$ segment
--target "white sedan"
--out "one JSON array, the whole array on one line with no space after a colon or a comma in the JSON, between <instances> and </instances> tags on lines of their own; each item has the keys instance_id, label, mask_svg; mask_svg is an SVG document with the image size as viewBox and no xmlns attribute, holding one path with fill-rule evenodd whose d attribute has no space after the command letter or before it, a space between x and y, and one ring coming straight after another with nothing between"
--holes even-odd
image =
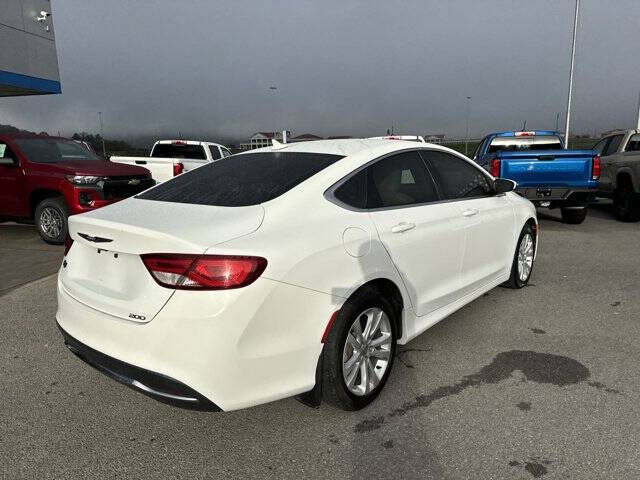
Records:
<instances>
[{"instance_id":1,"label":"white sedan","mask_svg":"<svg viewBox=\"0 0 640 480\"><path fill-rule=\"evenodd\" d=\"M465 157L441 146L400 141L349 139L279 145L225 158L152 188L135 197L69 219L70 236L59 275L57 321L68 347L78 356L111 377L161 401L196 409L233 410L296 395L311 404L322 399L347 410L363 408L380 393L392 369L396 344L403 344L500 283L517 289L528 283L536 252L538 227L534 205L514 193L512 181L493 178Z\"/></svg>"}]
</instances>

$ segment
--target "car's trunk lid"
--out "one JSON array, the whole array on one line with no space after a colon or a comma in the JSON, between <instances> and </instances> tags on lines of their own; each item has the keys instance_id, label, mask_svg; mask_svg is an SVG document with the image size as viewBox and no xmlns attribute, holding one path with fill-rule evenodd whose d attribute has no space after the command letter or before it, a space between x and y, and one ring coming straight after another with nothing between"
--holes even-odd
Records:
<instances>
[{"instance_id":1,"label":"car's trunk lid","mask_svg":"<svg viewBox=\"0 0 640 480\"><path fill-rule=\"evenodd\" d=\"M146 253L204 253L209 247L253 232L260 226L264 215L263 206L237 207L220 207L142 200L132 198L89 213L69 217L69 231L74 243L65 260L66 265L61 269L60 278L62 286L67 293L81 303L112 316L138 322L148 322L159 312L175 291L158 285L147 270L139 255Z\"/></svg>"}]
</instances>

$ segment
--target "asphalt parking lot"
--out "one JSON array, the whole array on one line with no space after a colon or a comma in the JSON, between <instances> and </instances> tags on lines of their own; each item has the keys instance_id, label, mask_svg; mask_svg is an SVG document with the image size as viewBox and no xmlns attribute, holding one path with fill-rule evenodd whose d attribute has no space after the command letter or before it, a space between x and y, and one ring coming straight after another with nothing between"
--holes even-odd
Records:
<instances>
[{"instance_id":1,"label":"asphalt parking lot","mask_svg":"<svg viewBox=\"0 0 640 480\"><path fill-rule=\"evenodd\" d=\"M187 411L160 404L97 373L68 352L55 325L55 278L47 275L56 270L62 251L45 246L31 227L0 226L2 270L13 279L0 287L0 387L0 445L2 478L318 478L525 479L529 478L624 479L640 477L640 300L640 225L616 222L607 203L593 207L584 225L563 225L557 212L541 213L541 243L530 286L520 291L496 288L401 348L389 382L378 400L362 411L348 414L325 405L314 411L291 398L238 412L208 413ZM19 265L30 265L28 258L43 259L36 272L19 277ZM35 254L22 251L33 246Z\"/></svg>"}]
</instances>

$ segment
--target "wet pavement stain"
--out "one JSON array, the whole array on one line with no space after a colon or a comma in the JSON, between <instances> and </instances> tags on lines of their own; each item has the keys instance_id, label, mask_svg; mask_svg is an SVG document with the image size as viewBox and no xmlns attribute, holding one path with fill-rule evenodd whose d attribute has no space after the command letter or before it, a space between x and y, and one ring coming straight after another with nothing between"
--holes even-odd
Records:
<instances>
[{"instance_id":1,"label":"wet pavement stain","mask_svg":"<svg viewBox=\"0 0 640 480\"><path fill-rule=\"evenodd\" d=\"M430 349L419 349L410 349L398 350L396 354L396 358L407 368L412 369L416 367L406 359L407 354L414 352L420 352L424 353L430 351Z\"/></svg>"},{"instance_id":2,"label":"wet pavement stain","mask_svg":"<svg viewBox=\"0 0 640 480\"><path fill-rule=\"evenodd\" d=\"M562 387L579 383L589 378L590 372L584 365L577 361L568 357L552 354L529 351L512 350L496 355L491 363L485 366L477 372L467 376L461 381L452 385L438 387L430 393L418 395L413 401L406 402L400 407L393 410L387 414L387 418L402 416L415 409L427 407L437 400L459 394L468 388L484 385L494 384L507 379L516 371L522 372L524 381L531 381L543 384L550 384ZM371 431L382 427L385 420L384 415L370 419L365 419L354 426L354 432L361 433Z\"/></svg>"},{"instance_id":3,"label":"wet pavement stain","mask_svg":"<svg viewBox=\"0 0 640 480\"><path fill-rule=\"evenodd\" d=\"M520 410L525 411L530 411L531 409L531 403L529 402L520 402L516 405Z\"/></svg>"},{"instance_id":4,"label":"wet pavement stain","mask_svg":"<svg viewBox=\"0 0 640 480\"><path fill-rule=\"evenodd\" d=\"M381 427L384 421L384 416L380 416L372 419L366 419L356 425L354 429L356 433L362 433L370 431L375 430Z\"/></svg>"},{"instance_id":5,"label":"wet pavement stain","mask_svg":"<svg viewBox=\"0 0 640 480\"><path fill-rule=\"evenodd\" d=\"M535 328L533 328L529 329L535 334L546 334L546 331L541 329Z\"/></svg>"},{"instance_id":6,"label":"wet pavement stain","mask_svg":"<svg viewBox=\"0 0 640 480\"><path fill-rule=\"evenodd\" d=\"M538 478L548 473L547 466L552 464L553 462L549 460L538 458L540 457L530 457L528 461L524 461L524 469L534 477L534 478ZM508 463L509 466L514 467L519 467L523 465L520 461L513 460Z\"/></svg>"},{"instance_id":7,"label":"wet pavement stain","mask_svg":"<svg viewBox=\"0 0 640 480\"><path fill-rule=\"evenodd\" d=\"M588 385L597 389L602 390L603 390L608 393L621 394L621 391L617 390L618 389L611 388L600 382L588 382Z\"/></svg>"},{"instance_id":8,"label":"wet pavement stain","mask_svg":"<svg viewBox=\"0 0 640 480\"><path fill-rule=\"evenodd\" d=\"M544 475L548 472L547 468L543 465L539 463L535 462L525 462L525 470L529 472L532 476L536 478L540 477Z\"/></svg>"}]
</instances>

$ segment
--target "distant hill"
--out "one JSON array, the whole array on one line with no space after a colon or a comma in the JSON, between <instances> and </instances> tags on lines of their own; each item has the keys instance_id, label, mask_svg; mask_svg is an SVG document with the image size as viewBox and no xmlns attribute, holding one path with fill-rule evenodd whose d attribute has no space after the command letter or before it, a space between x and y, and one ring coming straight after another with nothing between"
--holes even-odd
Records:
<instances>
[{"instance_id":1,"label":"distant hill","mask_svg":"<svg viewBox=\"0 0 640 480\"><path fill-rule=\"evenodd\" d=\"M32 133L34 132L29 132L25 130L20 129L11 125L4 125L0 124L0 133L8 133L25 132Z\"/></svg>"}]
</instances>

